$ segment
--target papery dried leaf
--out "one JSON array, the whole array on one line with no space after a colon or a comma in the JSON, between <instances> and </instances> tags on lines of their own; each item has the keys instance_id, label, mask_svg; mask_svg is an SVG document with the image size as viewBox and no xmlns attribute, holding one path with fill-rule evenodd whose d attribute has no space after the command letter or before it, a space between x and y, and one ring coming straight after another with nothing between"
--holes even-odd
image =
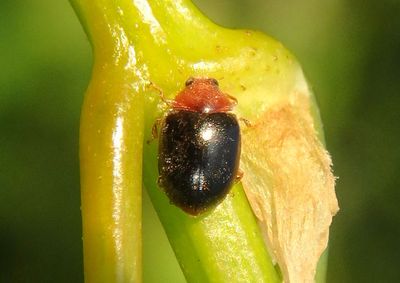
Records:
<instances>
[{"instance_id":1,"label":"papery dried leaf","mask_svg":"<svg viewBox=\"0 0 400 283\"><path fill-rule=\"evenodd\" d=\"M243 131L243 153L241 159L241 167L245 174L242 181L247 195L255 214L259 220L265 236L270 253L278 263L283 273L285 282L313 282L318 261L322 253L327 246L330 225L333 217L339 209L334 189L335 179L331 171L331 158L318 139L310 113L309 97L303 94L296 93L291 101L272 106L252 125Z\"/></svg>"}]
</instances>

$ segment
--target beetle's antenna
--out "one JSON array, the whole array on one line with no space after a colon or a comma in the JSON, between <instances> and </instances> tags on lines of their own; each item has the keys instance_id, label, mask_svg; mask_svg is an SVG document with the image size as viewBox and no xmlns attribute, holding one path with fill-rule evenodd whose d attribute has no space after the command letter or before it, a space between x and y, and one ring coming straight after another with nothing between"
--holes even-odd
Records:
<instances>
[{"instance_id":1,"label":"beetle's antenna","mask_svg":"<svg viewBox=\"0 0 400 283\"><path fill-rule=\"evenodd\" d=\"M224 95L225 95L231 100L234 102L234 105L237 105L238 102L237 98L231 95L224 93Z\"/></svg>"},{"instance_id":2,"label":"beetle's antenna","mask_svg":"<svg viewBox=\"0 0 400 283\"><path fill-rule=\"evenodd\" d=\"M163 90L152 82L150 82L148 86L156 90L159 94L160 98L163 102L169 106L172 106L173 104L173 100L172 100L165 98Z\"/></svg>"}]
</instances>

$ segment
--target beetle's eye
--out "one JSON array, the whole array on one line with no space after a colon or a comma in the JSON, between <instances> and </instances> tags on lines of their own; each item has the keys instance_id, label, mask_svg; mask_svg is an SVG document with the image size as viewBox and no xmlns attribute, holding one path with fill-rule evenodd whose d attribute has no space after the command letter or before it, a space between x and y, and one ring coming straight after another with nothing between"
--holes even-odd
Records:
<instances>
[{"instance_id":1,"label":"beetle's eye","mask_svg":"<svg viewBox=\"0 0 400 283\"><path fill-rule=\"evenodd\" d=\"M195 79L192 77L191 77L188 79L187 80L185 83L185 85L186 87L191 85L194 81Z\"/></svg>"},{"instance_id":2,"label":"beetle's eye","mask_svg":"<svg viewBox=\"0 0 400 283\"><path fill-rule=\"evenodd\" d=\"M213 83L215 86L219 86L219 84L217 80L213 78L211 78L212 85Z\"/></svg>"}]
</instances>

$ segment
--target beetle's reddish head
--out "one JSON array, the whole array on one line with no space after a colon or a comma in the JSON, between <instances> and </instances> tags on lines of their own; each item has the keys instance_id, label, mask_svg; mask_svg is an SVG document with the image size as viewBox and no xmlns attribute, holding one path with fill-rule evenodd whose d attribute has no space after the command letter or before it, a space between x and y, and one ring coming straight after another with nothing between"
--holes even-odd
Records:
<instances>
[{"instance_id":1,"label":"beetle's reddish head","mask_svg":"<svg viewBox=\"0 0 400 283\"><path fill-rule=\"evenodd\" d=\"M185 84L186 87L177 95L172 105L173 108L177 110L184 110L196 112L207 113L226 112L231 111L236 104L236 100L232 97L220 91L218 81L212 78L189 78Z\"/></svg>"}]
</instances>

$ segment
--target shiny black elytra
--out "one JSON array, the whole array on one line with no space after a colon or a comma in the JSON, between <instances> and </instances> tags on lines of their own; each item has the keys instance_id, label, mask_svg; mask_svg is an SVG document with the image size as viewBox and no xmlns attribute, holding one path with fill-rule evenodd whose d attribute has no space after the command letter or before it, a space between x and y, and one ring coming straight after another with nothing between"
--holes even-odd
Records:
<instances>
[{"instance_id":1,"label":"shiny black elytra","mask_svg":"<svg viewBox=\"0 0 400 283\"><path fill-rule=\"evenodd\" d=\"M159 145L159 184L165 191L172 203L192 215L196 215L216 204L226 196L237 175L240 151L240 129L236 118L233 114L225 113L201 113L181 110L169 113L165 119L161 129Z\"/></svg>"}]
</instances>

